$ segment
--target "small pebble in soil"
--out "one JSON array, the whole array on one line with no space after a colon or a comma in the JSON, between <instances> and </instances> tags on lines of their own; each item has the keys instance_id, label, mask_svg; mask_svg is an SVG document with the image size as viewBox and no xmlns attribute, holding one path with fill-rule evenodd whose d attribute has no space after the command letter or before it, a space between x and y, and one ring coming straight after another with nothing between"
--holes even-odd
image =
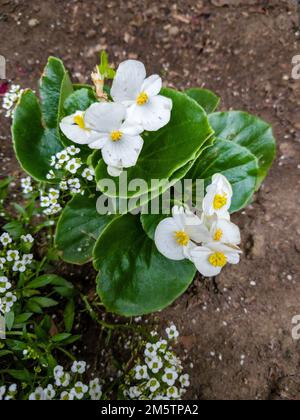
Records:
<instances>
[{"instance_id":1,"label":"small pebble in soil","mask_svg":"<svg viewBox=\"0 0 300 420\"><path fill-rule=\"evenodd\" d=\"M253 288L254 287L256 286L256 282L255 281L251 281L250 284Z\"/></svg>"}]
</instances>

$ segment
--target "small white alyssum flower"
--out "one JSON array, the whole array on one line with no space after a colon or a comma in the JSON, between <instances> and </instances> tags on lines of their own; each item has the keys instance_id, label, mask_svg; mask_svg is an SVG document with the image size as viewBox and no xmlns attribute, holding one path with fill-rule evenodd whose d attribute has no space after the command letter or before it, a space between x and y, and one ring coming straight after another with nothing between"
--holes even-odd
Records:
<instances>
[{"instance_id":1,"label":"small white alyssum flower","mask_svg":"<svg viewBox=\"0 0 300 420\"><path fill-rule=\"evenodd\" d=\"M21 240L26 243L33 243L34 241L34 239L31 234L26 234L28 235L23 235L21 236Z\"/></svg>"},{"instance_id":2,"label":"small white alyssum flower","mask_svg":"<svg viewBox=\"0 0 300 420\"><path fill-rule=\"evenodd\" d=\"M70 158L70 157L66 151L62 151L58 153L57 152L56 157L57 159L59 164L63 164L69 160Z\"/></svg>"},{"instance_id":3,"label":"small white alyssum flower","mask_svg":"<svg viewBox=\"0 0 300 420\"><path fill-rule=\"evenodd\" d=\"M14 261L18 261L20 257L19 256L19 251L17 250L10 250L6 252L8 253L7 254L6 257L7 261L11 262Z\"/></svg>"},{"instance_id":4,"label":"small white alyssum flower","mask_svg":"<svg viewBox=\"0 0 300 420\"><path fill-rule=\"evenodd\" d=\"M65 391L63 392L62 392L60 396L60 400L74 400L74 395L66 391Z\"/></svg>"},{"instance_id":5,"label":"small white alyssum flower","mask_svg":"<svg viewBox=\"0 0 300 420\"><path fill-rule=\"evenodd\" d=\"M21 187L24 194L28 194L33 191L32 183L32 179L30 177L26 177L21 179Z\"/></svg>"},{"instance_id":6,"label":"small white alyssum flower","mask_svg":"<svg viewBox=\"0 0 300 420\"><path fill-rule=\"evenodd\" d=\"M151 358L157 354L157 345L154 343L147 343L145 347L145 351L144 352L145 356Z\"/></svg>"},{"instance_id":7,"label":"small white alyssum flower","mask_svg":"<svg viewBox=\"0 0 300 420\"><path fill-rule=\"evenodd\" d=\"M79 158L71 158L67 163L65 167L66 170L72 174L76 174L78 170L82 165L81 159Z\"/></svg>"},{"instance_id":8,"label":"small white alyssum flower","mask_svg":"<svg viewBox=\"0 0 300 420\"><path fill-rule=\"evenodd\" d=\"M162 381L168 384L169 386L173 386L175 382L178 377L178 375L176 371L170 368L166 368L162 377Z\"/></svg>"},{"instance_id":9,"label":"small white alyssum flower","mask_svg":"<svg viewBox=\"0 0 300 420\"><path fill-rule=\"evenodd\" d=\"M153 378L148 381L147 386L150 390L153 393L159 389L160 388L160 384L158 380L155 378Z\"/></svg>"},{"instance_id":10,"label":"small white alyssum flower","mask_svg":"<svg viewBox=\"0 0 300 420\"><path fill-rule=\"evenodd\" d=\"M76 373L81 374L85 373L86 369L86 362L84 361L75 361L72 366L71 369L72 372L76 374Z\"/></svg>"},{"instance_id":11,"label":"small white alyssum flower","mask_svg":"<svg viewBox=\"0 0 300 420\"><path fill-rule=\"evenodd\" d=\"M9 281L8 278L3 276L4 277L0 277L0 293L4 293L12 287L12 285Z\"/></svg>"},{"instance_id":12,"label":"small white alyssum flower","mask_svg":"<svg viewBox=\"0 0 300 420\"><path fill-rule=\"evenodd\" d=\"M5 232L6 233L3 233L0 237L0 241L4 247L5 247L11 243L12 243L12 239L9 234Z\"/></svg>"},{"instance_id":13,"label":"small white alyssum flower","mask_svg":"<svg viewBox=\"0 0 300 420\"><path fill-rule=\"evenodd\" d=\"M150 370L155 374L159 372L163 366L163 364L162 360L160 356L156 356L151 359L147 360L147 364Z\"/></svg>"},{"instance_id":14,"label":"small white alyssum flower","mask_svg":"<svg viewBox=\"0 0 300 420\"><path fill-rule=\"evenodd\" d=\"M0 270L3 270L4 266L6 262L6 259L2 257L0 257Z\"/></svg>"},{"instance_id":15,"label":"small white alyssum flower","mask_svg":"<svg viewBox=\"0 0 300 420\"><path fill-rule=\"evenodd\" d=\"M102 387L98 378L94 378L96 379L91 380L89 384L89 393L92 400L100 400L102 396Z\"/></svg>"},{"instance_id":16,"label":"small white alyssum flower","mask_svg":"<svg viewBox=\"0 0 300 420\"><path fill-rule=\"evenodd\" d=\"M62 378L64 374L64 368L62 366L58 365L54 368L53 372L55 381L57 379L58 379Z\"/></svg>"},{"instance_id":17,"label":"small white alyssum flower","mask_svg":"<svg viewBox=\"0 0 300 420\"><path fill-rule=\"evenodd\" d=\"M171 326L166 328L166 333L169 339L177 339L179 335L179 333L175 325L171 325Z\"/></svg>"},{"instance_id":18,"label":"small white alyssum flower","mask_svg":"<svg viewBox=\"0 0 300 420\"><path fill-rule=\"evenodd\" d=\"M89 181L93 181L95 175L95 171L94 170L90 168L86 168L82 173L82 177L88 180Z\"/></svg>"},{"instance_id":19,"label":"small white alyssum flower","mask_svg":"<svg viewBox=\"0 0 300 420\"><path fill-rule=\"evenodd\" d=\"M130 122L137 124L142 125L143 129L149 131L156 131L165 126L169 122L171 117L172 103L171 99L161 95L162 81L158 75L152 75L146 79L146 70L144 64L135 60L128 60L120 64L113 82L111 90L111 95L114 101L121 103L129 109L127 115Z\"/></svg>"},{"instance_id":20,"label":"small white alyssum flower","mask_svg":"<svg viewBox=\"0 0 300 420\"><path fill-rule=\"evenodd\" d=\"M70 156L74 156L79 154L80 153L80 149L75 147L74 145L70 146L66 149L66 151Z\"/></svg>"},{"instance_id":21,"label":"small white alyssum flower","mask_svg":"<svg viewBox=\"0 0 300 420\"><path fill-rule=\"evenodd\" d=\"M148 373L147 367L146 365L140 366L142 365L139 365L135 367L135 378L138 380L143 379L147 379L149 378Z\"/></svg>"},{"instance_id":22,"label":"small white alyssum flower","mask_svg":"<svg viewBox=\"0 0 300 420\"><path fill-rule=\"evenodd\" d=\"M184 374L180 376L179 380L182 386L185 387L189 387L190 385L189 375L188 374Z\"/></svg>"},{"instance_id":23,"label":"small white alyssum flower","mask_svg":"<svg viewBox=\"0 0 300 420\"><path fill-rule=\"evenodd\" d=\"M44 395L46 400L53 400L56 394L56 393L52 384L48 384L46 388L44 390Z\"/></svg>"},{"instance_id":24,"label":"small white alyssum flower","mask_svg":"<svg viewBox=\"0 0 300 420\"><path fill-rule=\"evenodd\" d=\"M70 393L74 395L74 397L80 400L87 394L88 390L88 386L79 381L80 382L77 382L71 390Z\"/></svg>"},{"instance_id":25,"label":"small white alyssum flower","mask_svg":"<svg viewBox=\"0 0 300 420\"><path fill-rule=\"evenodd\" d=\"M5 397L6 391L6 386L1 386L0 389L0 400L3 400L4 395Z\"/></svg>"},{"instance_id":26,"label":"small white alyssum flower","mask_svg":"<svg viewBox=\"0 0 300 420\"><path fill-rule=\"evenodd\" d=\"M26 265L24 261L20 260L15 262L12 269L14 272L18 272L22 273L26 271Z\"/></svg>"},{"instance_id":27,"label":"small white alyssum flower","mask_svg":"<svg viewBox=\"0 0 300 420\"><path fill-rule=\"evenodd\" d=\"M167 396L171 399L177 399L179 395L177 387L173 386L172 386L167 389Z\"/></svg>"},{"instance_id":28,"label":"small white alyssum flower","mask_svg":"<svg viewBox=\"0 0 300 420\"><path fill-rule=\"evenodd\" d=\"M51 180L55 179L55 174L53 170L50 170L46 176L47 180Z\"/></svg>"},{"instance_id":29,"label":"small white alyssum flower","mask_svg":"<svg viewBox=\"0 0 300 420\"><path fill-rule=\"evenodd\" d=\"M34 392L29 395L29 400L46 400L44 390L42 387L37 387Z\"/></svg>"},{"instance_id":30,"label":"small white alyssum flower","mask_svg":"<svg viewBox=\"0 0 300 420\"><path fill-rule=\"evenodd\" d=\"M6 110L5 118L6 116L8 118L13 117L15 107L19 99L24 91L19 85L13 84L12 84L9 91L4 94L3 101L2 107Z\"/></svg>"}]
</instances>

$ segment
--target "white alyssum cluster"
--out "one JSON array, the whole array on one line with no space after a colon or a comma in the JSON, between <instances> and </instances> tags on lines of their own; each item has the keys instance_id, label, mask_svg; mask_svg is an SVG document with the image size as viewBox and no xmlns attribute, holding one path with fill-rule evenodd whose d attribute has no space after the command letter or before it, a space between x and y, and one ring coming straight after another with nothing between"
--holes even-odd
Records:
<instances>
[{"instance_id":1,"label":"white alyssum cluster","mask_svg":"<svg viewBox=\"0 0 300 420\"><path fill-rule=\"evenodd\" d=\"M33 190L32 183L32 179L30 177L26 177L21 179L21 186L23 194L28 194L32 192Z\"/></svg>"},{"instance_id":2,"label":"white alyssum cluster","mask_svg":"<svg viewBox=\"0 0 300 420\"><path fill-rule=\"evenodd\" d=\"M190 384L189 381L189 375L183 373L183 368L181 360L177 356L171 348L171 342L177 339L179 335L177 327L173 324L166 329L167 339L159 338L157 334L153 333L151 341L145 344L143 357L139 358L134 366L126 377L123 392L125 398L137 400L139 399L158 400L177 400L182 398Z\"/></svg>"},{"instance_id":3,"label":"white alyssum cluster","mask_svg":"<svg viewBox=\"0 0 300 420\"><path fill-rule=\"evenodd\" d=\"M197 269L203 276L210 277L218 275L227 264L239 264L241 251L239 247L241 240L240 232L238 227L230 221L230 216L229 211L231 204L233 192L230 184L226 178L221 174L215 174L212 179L212 183L207 188L207 193L203 201L203 209L201 217L199 217L184 207L175 206L172 211L172 217L167 218L158 224L155 234L155 243L159 251L167 258L174 260L179 260L188 259L193 262Z\"/></svg>"},{"instance_id":4,"label":"white alyssum cluster","mask_svg":"<svg viewBox=\"0 0 300 420\"><path fill-rule=\"evenodd\" d=\"M83 382L82 375L86 374L86 368L87 366L85 361L75 361L72 366L70 371L66 371L63 367L59 365L55 367L53 371L54 383L50 383L44 388L39 386L28 397L29 400L100 400L102 397L102 387L99 377L92 380L87 384Z\"/></svg>"},{"instance_id":5,"label":"white alyssum cluster","mask_svg":"<svg viewBox=\"0 0 300 420\"><path fill-rule=\"evenodd\" d=\"M15 292L12 285L13 281L12 280L13 276L19 273L23 273L30 268L33 261L33 254L27 253L23 253L18 250L19 244L14 243L10 235L6 231L0 237L0 242L1 246L0 253L0 314L4 315L10 312L17 299ZM23 245L28 252L33 245L34 239L31 234L21 235L20 242L21 246Z\"/></svg>"},{"instance_id":6,"label":"white alyssum cluster","mask_svg":"<svg viewBox=\"0 0 300 420\"><path fill-rule=\"evenodd\" d=\"M55 215L59 213L62 209L62 207L59 202L60 195L60 191L59 190L54 188L50 188L47 192L42 192L40 196L40 205L43 209L43 213L48 216Z\"/></svg>"},{"instance_id":7,"label":"white alyssum cluster","mask_svg":"<svg viewBox=\"0 0 300 420\"><path fill-rule=\"evenodd\" d=\"M69 192L73 194L79 194L83 195L84 193L83 183L94 181L95 173L93 169L84 165L81 159L78 155L80 153L80 149L74 146L71 146L51 157L50 165L53 167L46 176L48 180L62 179L61 180L57 188L63 192ZM47 214L57 214L62 208L58 205L58 201L54 204L54 198L49 196L49 194L44 193L41 202L42 207L48 208L45 212Z\"/></svg>"},{"instance_id":8,"label":"white alyssum cluster","mask_svg":"<svg viewBox=\"0 0 300 420\"><path fill-rule=\"evenodd\" d=\"M0 400L13 400L16 398L17 392L17 384L12 384L8 386L2 385L4 386L0 386Z\"/></svg>"},{"instance_id":9,"label":"white alyssum cluster","mask_svg":"<svg viewBox=\"0 0 300 420\"><path fill-rule=\"evenodd\" d=\"M3 103L2 105L6 112L5 116L8 118L12 117L14 112L15 107L20 97L24 91L19 85L14 84L10 86L10 90L4 95L3 99Z\"/></svg>"},{"instance_id":10,"label":"white alyssum cluster","mask_svg":"<svg viewBox=\"0 0 300 420\"><path fill-rule=\"evenodd\" d=\"M94 103L84 112L79 110L74 114L64 118L60 123L60 127L65 136L76 144L87 145L92 149L101 149L102 157L108 168L108 173L112 176L119 176L124 168L135 166L142 150L144 141L141 135L145 131L157 131L169 123L171 117L172 105L171 99L161 95L162 81L158 75L146 76L146 70L144 64L135 60L128 60L120 64L112 84L111 95L113 102Z\"/></svg>"}]
</instances>

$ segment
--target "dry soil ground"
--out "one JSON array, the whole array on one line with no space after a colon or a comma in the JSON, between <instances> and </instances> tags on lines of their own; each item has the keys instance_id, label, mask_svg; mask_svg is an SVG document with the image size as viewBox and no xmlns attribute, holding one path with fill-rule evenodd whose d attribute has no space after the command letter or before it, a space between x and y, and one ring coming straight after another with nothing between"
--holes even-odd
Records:
<instances>
[{"instance_id":1,"label":"dry soil ground","mask_svg":"<svg viewBox=\"0 0 300 420\"><path fill-rule=\"evenodd\" d=\"M149 71L161 73L166 83L181 88L192 86L205 86L217 92L222 98L221 108L247 110L262 117L273 124L278 143L278 157L268 178L252 205L235 219L242 229L244 256L239 266L227 268L216 281L197 279L193 287L170 308L159 314L162 325L171 318L181 330L180 352L188 354L187 367L192 377L192 389L188 397L199 399L300 399L300 343L291 338L291 321L293 316L300 313L300 219L299 215L300 195L300 82L291 79L292 57L300 52L299 22L296 1L272 0L183 0L175 1L159 0L130 1L102 0L77 1L43 0L36 2L21 0L0 0L0 54L7 58L8 77L24 86L36 87L36 83L49 54L62 57L76 81L86 82L100 49L106 48L115 64L128 57L140 59L145 62ZM8 122L1 117L0 134L1 174L18 173L18 167L13 157Z\"/></svg>"}]
</instances>

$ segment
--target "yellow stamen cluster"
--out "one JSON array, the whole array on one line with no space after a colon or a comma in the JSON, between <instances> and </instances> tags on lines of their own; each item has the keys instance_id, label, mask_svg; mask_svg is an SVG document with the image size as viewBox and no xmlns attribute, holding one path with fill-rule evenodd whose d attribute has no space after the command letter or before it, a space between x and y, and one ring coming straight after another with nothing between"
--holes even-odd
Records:
<instances>
[{"instance_id":1,"label":"yellow stamen cluster","mask_svg":"<svg viewBox=\"0 0 300 420\"><path fill-rule=\"evenodd\" d=\"M227 203L227 198L226 194L222 195L220 194L216 194L214 198L214 200L213 205L215 210L219 210L224 207Z\"/></svg>"},{"instance_id":2,"label":"yellow stamen cluster","mask_svg":"<svg viewBox=\"0 0 300 420\"><path fill-rule=\"evenodd\" d=\"M215 252L214 254L210 255L209 260L209 262L212 266L217 267L224 267L227 263L227 258L224 253L220 252Z\"/></svg>"},{"instance_id":3,"label":"yellow stamen cluster","mask_svg":"<svg viewBox=\"0 0 300 420\"><path fill-rule=\"evenodd\" d=\"M136 103L141 106L146 104L149 100L149 97L146 92L141 92L138 96L136 100Z\"/></svg>"},{"instance_id":4,"label":"yellow stamen cluster","mask_svg":"<svg viewBox=\"0 0 300 420\"><path fill-rule=\"evenodd\" d=\"M111 132L110 136L112 141L115 142L121 140L122 136L123 135L121 131L114 131L112 132Z\"/></svg>"},{"instance_id":5,"label":"yellow stamen cluster","mask_svg":"<svg viewBox=\"0 0 300 420\"><path fill-rule=\"evenodd\" d=\"M78 125L81 129L86 129L84 120L83 115L76 115L74 118L74 123Z\"/></svg>"},{"instance_id":6,"label":"yellow stamen cluster","mask_svg":"<svg viewBox=\"0 0 300 420\"><path fill-rule=\"evenodd\" d=\"M223 231L219 228L220 229L217 229L214 235L214 241L220 241L222 239L223 235Z\"/></svg>"},{"instance_id":7,"label":"yellow stamen cluster","mask_svg":"<svg viewBox=\"0 0 300 420\"><path fill-rule=\"evenodd\" d=\"M176 231L174 236L177 243L181 246L187 246L189 242L190 239L188 235L183 231Z\"/></svg>"}]
</instances>

